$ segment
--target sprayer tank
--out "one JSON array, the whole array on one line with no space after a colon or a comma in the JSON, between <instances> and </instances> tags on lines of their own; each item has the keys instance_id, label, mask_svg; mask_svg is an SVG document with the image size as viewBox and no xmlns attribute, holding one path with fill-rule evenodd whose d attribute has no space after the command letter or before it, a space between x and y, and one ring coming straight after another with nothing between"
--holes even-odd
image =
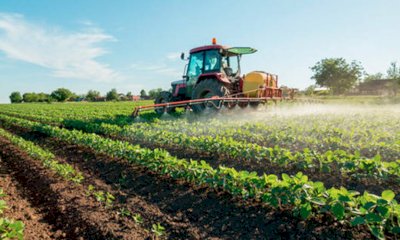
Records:
<instances>
[{"instance_id":1,"label":"sprayer tank","mask_svg":"<svg viewBox=\"0 0 400 240\"><path fill-rule=\"evenodd\" d=\"M266 87L275 88L277 88L277 75L272 74L260 71L254 71L245 75L245 76L243 80L243 94L247 97L259 97L260 95L260 91Z\"/></svg>"}]
</instances>

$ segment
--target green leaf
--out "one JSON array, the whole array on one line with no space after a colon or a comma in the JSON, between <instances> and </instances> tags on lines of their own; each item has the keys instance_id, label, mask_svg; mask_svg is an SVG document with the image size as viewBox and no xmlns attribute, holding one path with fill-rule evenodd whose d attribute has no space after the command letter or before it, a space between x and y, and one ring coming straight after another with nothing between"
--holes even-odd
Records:
<instances>
[{"instance_id":1,"label":"green leaf","mask_svg":"<svg viewBox=\"0 0 400 240\"><path fill-rule=\"evenodd\" d=\"M386 218L387 217L389 216L389 208L384 206L378 206L376 209L380 214L381 215Z\"/></svg>"},{"instance_id":2,"label":"green leaf","mask_svg":"<svg viewBox=\"0 0 400 240\"><path fill-rule=\"evenodd\" d=\"M277 181L278 181L278 177L276 175L272 174L268 175L267 174L266 180L267 178L268 182L273 183Z\"/></svg>"},{"instance_id":3,"label":"green leaf","mask_svg":"<svg viewBox=\"0 0 400 240\"><path fill-rule=\"evenodd\" d=\"M340 220L344 217L345 209L342 205L342 204L338 202L336 203L332 206L331 211L335 217L339 220Z\"/></svg>"},{"instance_id":4,"label":"green leaf","mask_svg":"<svg viewBox=\"0 0 400 240\"><path fill-rule=\"evenodd\" d=\"M381 218L378 214L372 213L368 213L366 216L366 218L367 222L372 223L379 223L383 220L382 217Z\"/></svg>"},{"instance_id":5,"label":"green leaf","mask_svg":"<svg viewBox=\"0 0 400 240\"><path fill-rule=\"evenodd\" d=\"M363 207L367 210L368 210L372 207L375 206L375 203L371 202L366 202L368 203L365 203Z\"/></svg>"},{"instance_id":6,"label":"green leaf","mask_svg":"<svg viewBox=\"0 0 400 240\"><path fill-rule=\"evenodd\" d=\"M350 202L351 200L349 196L341 195L339 197L339 201L344 202Z\"/></svg>"},{"instance_id":7,"label":"green leaf","mask_svg":"<svg viewBox=\"0 0 400 240\"><path fill-rule=\"evenodd\" d=\"M360 216L355 217L353 220L351 220L350 224L351 222L351 226L355 226L363 224L365 224L365 219L362 217Z\"/></svg>"},{"instance_id":8,"label":"green leaf","mask_svg":"<svg viewBox=\"0 0 400 240\"><path fill-rule=\"evenodd\" d=\"M310 203L311 202L318 205L323 206L327 203L326 202L324 198L318 197L312 197L314 198L310 199Z\"/></svg>"},{"instance_id":9,"label":"green leaf","mask_svg":"<svg viewBox=\"0 0 400 240\"><path fill-rule=\"evenodd\" d=\"M391 190L386 190L382 192L382 198L388 201L389 202L393 200L395 196L395 193Z\"/></svg>"},{"instance_id":10,"label":"green leaf","mask_svg":"<svg viewBox=\"0 0 400 240\"><path fill-rule=\"evenodd\" d=\"M300 213L300 214L303 219L307 219L311 214L312 210L311 204L310 203L306 203L302 205L301 204Z\"/></svg>"},{"instance_id":11,"label":"green leaf","mask_svg":"<svg viewBox=\"0 0 400 240\"><path fill-rule=\"evenodd\" d=\"M287 182L290 181L291 178L289 177L290 176L284 173L282 175L282 179Z\"/></svg>"},{"instance_id":12,"label":"green leaf","mask_svg":"<svg viewBox=\"0 0 400 240\"><path fill-rule=\"evenodd\" d=\"M383 232L381 228L376 226L370 226L370 230L373 235L377 238L381 240L384 240L385 238Z\"/></svg>"},{"instance_id":13,"label":"green leaf","mask_svg":"<svg viewBox=\"0 0 400 240\"><path fill-rule=\"evenodd\" d=\"M395 226L397 227L392 227L391 232L395 234L400 234L400 227Z\"/></svg>"}]
</instances>

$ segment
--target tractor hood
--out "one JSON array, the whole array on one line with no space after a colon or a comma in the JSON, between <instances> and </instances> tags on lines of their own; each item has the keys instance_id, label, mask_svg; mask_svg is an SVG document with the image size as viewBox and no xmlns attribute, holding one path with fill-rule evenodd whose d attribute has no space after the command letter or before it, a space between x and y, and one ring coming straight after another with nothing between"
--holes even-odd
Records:
<instances>
[{"instance_id":1,"label":"tractor hood","mask_svg":"<svg viewBox=\"0 0 400 240\"><path fill-rule=\"evenodd\" d=\"M255 53L257 50L253 48L249 47L234 47L230 48L226 49L226 50L228 53L237 55L250 54Z\"/></svg>"}]
</instances>

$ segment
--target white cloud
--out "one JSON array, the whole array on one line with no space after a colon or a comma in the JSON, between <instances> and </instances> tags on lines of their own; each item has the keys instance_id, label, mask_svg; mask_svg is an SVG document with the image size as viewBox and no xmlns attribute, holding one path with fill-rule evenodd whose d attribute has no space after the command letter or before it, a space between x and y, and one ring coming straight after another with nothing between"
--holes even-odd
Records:
<instances>
[{"instance_id":1,"label":"white cloud","mask_svg":"<svg viewBox=\"0 0 400 240\"><path fill-rule=\"evenodd\" d=\"M3 51L9 58L31 63L50 69L55 77L77 79L105 82L119 81L124 78L117 72L107 65L99 62L96 59L107 52L97 44L109 41L115 41L114 37L104 33L99 29L89 26L92 24L86 24L85 30L80 32L68 32L52 27L46 25L28 22L22 15L16 14L0 13L0 51Z\"/></svg>"}]
</instances>

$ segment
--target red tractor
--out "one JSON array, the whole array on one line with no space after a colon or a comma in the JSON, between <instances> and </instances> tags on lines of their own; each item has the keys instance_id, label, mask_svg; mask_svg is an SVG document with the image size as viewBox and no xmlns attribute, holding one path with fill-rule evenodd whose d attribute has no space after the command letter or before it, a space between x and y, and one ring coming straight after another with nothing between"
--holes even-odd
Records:
<instances>
[{"instance_id":1,"label":"red tractor","mask_svg":"<svg viewBox=\"0 0 400 240\"><path fill-rule=\"evenodd\" d=\"M174 112L176 107L185 107L192 110L197 113L203 111L206 107L210 107L214 109L219 109L223 106L231 108L237 105L241 107L245 107L249 105L254 107L269 100L278 100L282 99L282 90L278 88L278 76L260 71L254 71L242 76L240 69L240 62L242 55L255 53L258 50L248 47L229 47L216 44L216 40L213 39L212 45L198 47L190 50L189 62L185 68L185 74L182 80L172 82L172 91L163 91L157 97L154 105L136 107L132 116L137 116L141 110L145 110L154 109L157 113ZM180 58L185 59L183 52Z\"/></svg>"}]
</instances>

